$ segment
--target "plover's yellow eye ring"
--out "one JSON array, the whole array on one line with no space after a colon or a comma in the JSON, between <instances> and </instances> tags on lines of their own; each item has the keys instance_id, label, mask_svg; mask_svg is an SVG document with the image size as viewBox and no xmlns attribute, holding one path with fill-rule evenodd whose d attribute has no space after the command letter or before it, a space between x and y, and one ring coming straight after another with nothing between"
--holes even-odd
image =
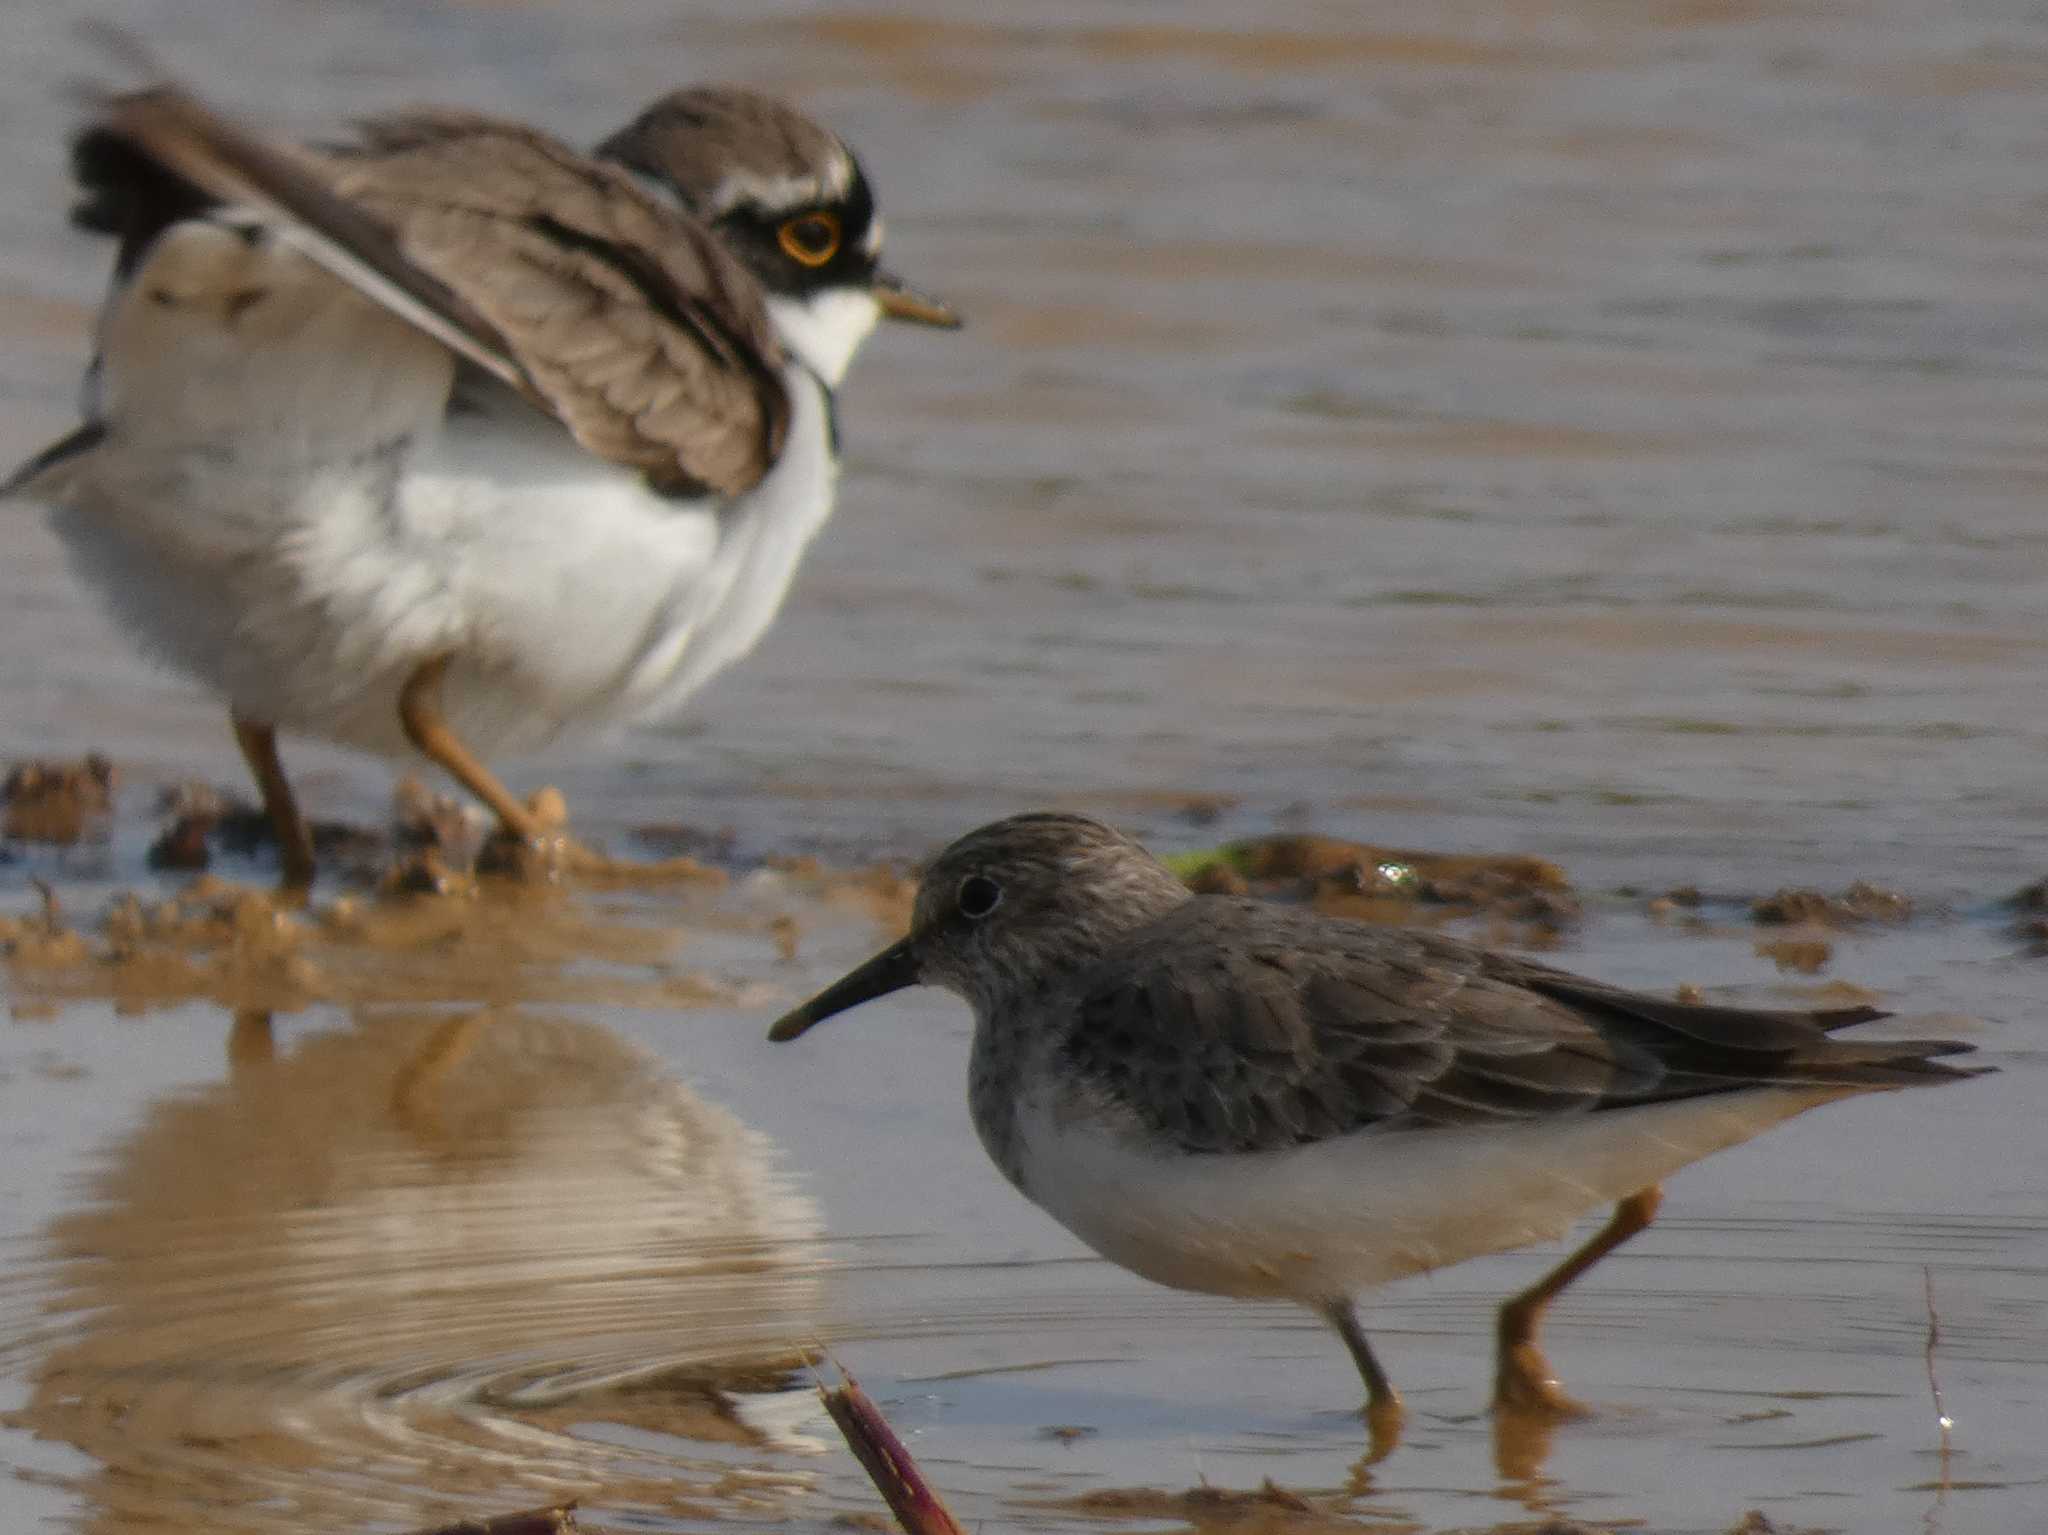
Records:
<instances>
[{"instance_id":1,"label":"plover's yellow eye ring","mask_svg":"<svg viewBox=\"0 0 2048 1535\"><path fill-rule=\"evenodd\" d=\"M979 921L992 913L1001 902L1003 894L1001 885L984 875L972 874L964 878L957 893L957 904L961 914L971 920Z\"/></svg>"},{"instance_id":2,"label":"plover's yellow eye ring","mask_svg":"<svg viewBox=\"0 0 2048 1535\"><path fill-rule=\"evenodd\" d=\"M788 219L778 228L778 241L783 252L799 264L809 267L819 267L830 261L840 248L842 228L839 218L829 211L817 210Z\"/></svg>"}]
</instances>

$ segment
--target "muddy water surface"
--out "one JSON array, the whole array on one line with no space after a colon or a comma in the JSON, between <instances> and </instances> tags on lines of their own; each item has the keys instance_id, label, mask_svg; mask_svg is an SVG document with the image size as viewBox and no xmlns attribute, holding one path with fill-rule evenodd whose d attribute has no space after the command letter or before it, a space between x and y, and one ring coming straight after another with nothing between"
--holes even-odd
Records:
<instances>
[{"instance_id":1,"label":"muddy water surface","mask_svg":"<svg viewBox=\"0 0 2048 1535\"><path fill-rule=\"evenodd\" d=\"M176 891L144 863L156 784L239 772L218 708L135 658L70 578L31 508L0 507L0 756L107 751L125 773L108 836L68 850L8 845L0 907L33 914L43 878L89 937L14 955L1 1049L5 1512L11 1526L391 1529L578 1493L595 1521L666 1530L732 1519L815 1527L874 1507L790 1361L826 1340L878 1396L970 1523L1070 1529L1201 1513L1188 1490L1276 1482L1338 1517L1444 1530L1556 1512L1718 1530L1755 1506L1788 1527L2025 1530L2048 1508L2048 1214L2042 959L1998 899L2048 870L2045 206L2047 28L2021 4L1910 5L1461 3L1365 27L1351 5L1055 5L1003 24L968 6L183 4L96 5L247 113L313 133L356 110L427 98L519 111L588 137L675 80L730 76L793 92L862 147L889 210L893 263L971 313L967 332L878 338L843 400L852 457L840 509L771 639L673 726L508 768L562 785L585 833L622 848L720 840L728 887L486 898L459 906L196 919L158 943L99 917L117 890ZM1419 1418L1400 1453L1367 1471L1342 1354L1302 1315L1161 1292L1092 1260L998 1181L965 1125L961 1010L920 995L772 1051L765 1020L885 935L889 902L759 860L911 858L986 815L1054 802L1105 812L1167 849L1292 826L1410 846L1545 854L1587 897L1554 956L1612 979L1758 1001L1845 987L1975 1040L2003 1074L1966 1088L1838 1105L1675 1179L1660 1224L1572 1295L1551 1331L1556 1362L1601 1414L1542 1445L1493 1443L1483 1412L1489 1306L1551 1255L1493 1259L1386 1291L1366 1313ZM62 226L66 81L101 69L67 2L0 16L0 458L66 431L101 258ZM1864 877L1911 896L1912 917L1835 933L1792 974L1757 952L1750 897ZM305 794L324 815L380 820L389 767L291 741ZM1955 1451L1944 1483L1923 1355L1931 1274ZM1656 920L1640 895L1698 884L1701 921Z\"/></svg>"}]
</instances>

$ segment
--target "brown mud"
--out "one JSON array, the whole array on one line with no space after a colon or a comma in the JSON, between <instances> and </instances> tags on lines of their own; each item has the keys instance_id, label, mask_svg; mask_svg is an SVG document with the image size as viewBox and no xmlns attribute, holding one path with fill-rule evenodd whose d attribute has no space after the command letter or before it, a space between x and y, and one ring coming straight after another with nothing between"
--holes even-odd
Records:
<instances>
[{"instance_id":1,"label":"brown mud","mask_svg":"<svg viewBox=\"0 0 2048 1535\"><path fill-rule=\"evenodd\" d=\"M328 845L352 850L309 896L267 885L275 854L233 820L228 793L190 784L152 796L144 769L95 752L87 765L18 771L22 783L71 785L94 809L69 851L12 839L19 909L0 919L0 968L17 1024L103 1007L137 1022L199 1006L225 1021L225 1077L150 1108L94 1180L91 1203L49 1221L44 1256L53 1311L95 1320L40 1347L29 1402L3 1421L104 1461L113 1530L167 1508L205 1508L213 1479L320 1487L355 1461L403 1479L403 1459L349 1427L357 1395L312 1383L358 1380L461 1464L432 1478L438 1507L529 1502L563 1475L602 1529L608 1511L685 1524L788 1495L787 1426L816 1339L876 1325L857 1303L833 1320L817 1217L751 1132L578 1013L646 1020L647 1037L714 1043L689 1020L732 1014L739 1049L813 976L903 930L916 884L914 856L842 863L812 854L740 854L729 839L688 833L694 857L723 852L717 880L597 886L477 866L474 816L410 783L383 824L337 825ZM1705 956L1739 937L1801 979L1800 1001L1882 1000L1866 981L1872 938L1938 933L1962 920L1953 901L1917 901L1865 880L1833 896L1791 889L1749 896L1671 885L1658 899L1578 889L1558 862L1533 854L1446 854L1304 833L1273 833L1174 858L1194 888L1246 891L1360 920L1442 924L1483 940L1552 948L1580 944L1631 912ZM1548 1435L1500 1483L1539 1523L1404 1518L1405 1496L1373 1475L1337 1494L1277 1472L1254 1490L1143 1491L1127 1481L1043 1499L1029 1478L1013 1494L1035 1516L1303 1535L1342 1528L1576 1531L1547 1490ZM978 1452L1101 1457L1117 1431L1028 1409ZM208 872L180 873L151 858L77 885L60 861L86 847L134 850L203 821ZM142 1471L196 1411L208 1446L203 1478ZM593 1425L665 1446L653 1467L586 1445ZM835 1476L837 1518L870 1528L878 1517ZM396 874L446 854L463 873L431 885ZM748 1058L756 1115L787 1079ZM664 858L686 839L668 824L635 843ZM816 1128L833 1122L841 1088L799 1111ZM438 1405L454 1384L489 1432ZM899 1084L872 1100L885 1124L907 1107ZM525 1464L506 1435L534 1436L546 1451ZM978 1474L962 1489L981 1516L993 1506ZM946 1428L944 1407L916 1419L922 1439ZM1237 1317L1219 1314L1209 1348L1235 1337ZM912 1344L867 1344L869 1368ZM961 1126L938 1155L971 1155ZM680 1165L648 1144L693 1147ZM814 1134L784 1113L778 1136Z\"/></svg>"}]
</instances>

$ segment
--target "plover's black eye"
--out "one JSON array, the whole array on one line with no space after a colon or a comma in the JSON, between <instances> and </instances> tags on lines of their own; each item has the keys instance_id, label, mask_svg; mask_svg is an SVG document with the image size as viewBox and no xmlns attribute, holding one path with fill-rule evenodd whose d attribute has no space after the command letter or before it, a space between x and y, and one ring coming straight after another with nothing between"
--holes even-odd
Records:
<instances>
[{"instance_id":1,"label":"plover's black eye","mask_svg":"<svg viewBox=\"0 0 2048 1535\"><path fill-rule=\"evenodd\" d=\"M999 884L985 876L976 874L966 877L959 887L957 902L960 912L971 920L979 920L986 917L1000 904L1003 892Z\"/></svg>"},{"instance_id":2,"label":"plover's black eye","mask_svg":"<svg viewBox=\"0 0 2048 1535\"><path fill-rule=\"evenodd\" d=\"M805 266L816 267L826 264L837 252L842 236L840 220L834 213L820 210L793 217L779 227L777 237L782 250L792 259Z\"/></svg>"}]
</instances>

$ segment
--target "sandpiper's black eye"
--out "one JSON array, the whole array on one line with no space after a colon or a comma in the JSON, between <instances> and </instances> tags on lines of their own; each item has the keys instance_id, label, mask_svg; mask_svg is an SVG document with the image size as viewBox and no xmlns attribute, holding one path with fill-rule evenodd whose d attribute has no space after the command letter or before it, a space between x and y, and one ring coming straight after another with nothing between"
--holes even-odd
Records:
<instances>
[{"instance_id":1,"label":"sandpiper's black eye","mask_svg":"<svg viewBox=\"0 0 2048 1535\"><path fill-rule=\"evenodd\" d=\"M829 262L838 250L842 236L841 224L837 216L829 211L814 211L789 219L778 228L778 240L782 250L792 259L805 266L818 267Z\"/></svg>"},{"instance_id":2,"label":"sandpiper's black eye","mask_svg":"<svg viewBox=\"0 0 2048 1535\"><path fill-rule=\"evenodd\" d=\"M1003 892L999 884L983 875L970 875L963 880L957 895L958 908L963 915L971 920L979 920L986 917L1000 904Z\"/></svg>"}]
</instances>

